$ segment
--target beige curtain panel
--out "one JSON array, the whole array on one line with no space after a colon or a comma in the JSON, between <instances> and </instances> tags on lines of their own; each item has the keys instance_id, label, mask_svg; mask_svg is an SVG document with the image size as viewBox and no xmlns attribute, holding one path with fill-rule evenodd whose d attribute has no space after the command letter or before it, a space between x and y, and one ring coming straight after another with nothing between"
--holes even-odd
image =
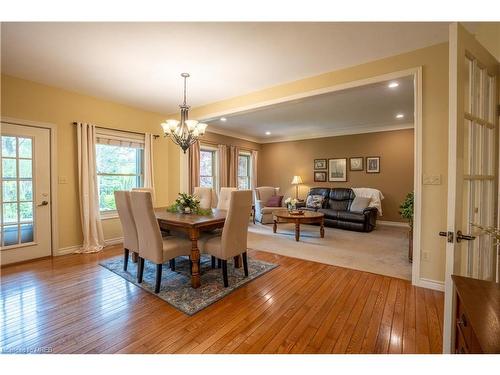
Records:
<instances>
[{"instance_id":1,"label":"beige curtain panel","mask_svg":"<svg viewBox=\"0 0 500 375\"><path fill-rule=\"evenodd\" d=\"M154 193L154 180L153 175L154 177L153 158L153 146L154 136L150 133L145 133L144 152L144 182L143 187L151 189Z\"/></svg>"},{"instance_id":2,"label":"beige curtain panel","mask_svg":"<svg viewBox=\"0 0 500 375\"><path fill-rule=\"evenodd\" d=\"M197 140L189 149L189 191L192 195L195 187L199 186L200 182L200 144Z\"/></svg>"},{"instance_id":3,"label":"beige curtain panel","mask_svg":"<svg viewBox=\"0 0 500 375\"><path fill-rule=\"evenodd\" d=\"M238 164L239 148L235 146L230 146L229 159L229 187L237 187L238 185Z\"/></svg>"},{"instance_id":4,"label":"beige curtain panel","mask_svg":"<svg viewBox=\"0 0 500 375\"><path fill-rule=\"evenodd\" d=\"M83 239L83 246L75 253L89 253L98 252L102 250L105 244L100 217L97 182L95 145L96 143L96 130L94 125L82 123L77 123L78 158L79 188L80 209Z\"/></svg>"},{"instance_id":5,"label":"beige curtain panel","mask_svg":"<svg viewBox=\"0 0 500 375\"><path fill-rule=\"evenodd\" d=\"M222 144L221 144L217 146L218 148L219 170L219 186L220 188L224 187L228 187L228 155L227 146Z\"/></svg>"},{"instance_id":6,"label":"beige curtain panel","mask_svg":"<svg viewBox=\"0 0 500 375\"><path fill-rule=\"evenodd\" d=\"M254 150L251 153L251 177L250 186L253 191L258 185L257 184L257 175L258 169L257 171L258 161L258 151Z\"/></svg>"}]
</instances>

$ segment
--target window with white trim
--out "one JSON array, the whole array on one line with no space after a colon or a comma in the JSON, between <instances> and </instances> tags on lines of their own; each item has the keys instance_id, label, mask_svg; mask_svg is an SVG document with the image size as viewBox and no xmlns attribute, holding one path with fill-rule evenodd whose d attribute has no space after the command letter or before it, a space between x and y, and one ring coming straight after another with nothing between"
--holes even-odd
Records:
<instances>
[{"instance_id":1,"label":"window with white trim","mask_svg":"<svg viewBox=\"0 0 500 375\"><path fill-rule=\"evenodd\" d=\"M217 190L217 149L212 148L208 147L201 147L200 152L200 187L209 187Z\"/></svg>"},{"instance_id":2,"label":"window with white trim","mask_svg":"<svg viewBox=\"0 0 500 375\"><path fill-rule=\"evenodd\" d=\"M238 190L246 190L250 189L251 173L251 157L250 153L244 152L240 152L238 158Z\"/></svg>"},{"instance_id":3,"label":"window with white trim","mask_svg":"<svg viewBox=\"0 0 500 375\"><path fill-rule=\"evenodd\" d=\"M99 199L99 207L101 214L107 214L114 213L116 209L114 197L114 191L119 190L130 190L134 188L143 186L144 161L144 140L143 136L130 133L107 130L97 133L96 152L96 161L97 179Z\"/></svg>"}]
</instances>

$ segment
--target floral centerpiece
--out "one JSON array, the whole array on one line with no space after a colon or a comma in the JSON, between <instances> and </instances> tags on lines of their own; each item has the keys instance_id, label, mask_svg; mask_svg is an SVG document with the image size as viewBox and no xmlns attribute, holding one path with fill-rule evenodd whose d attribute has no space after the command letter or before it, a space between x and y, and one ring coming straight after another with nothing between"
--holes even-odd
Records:
<instances>
[{"instance_id":1,"label":"floral centerpiece","mask_svg":"<svg viewBox=\"0 0 500 375\"><path fill-rule=\"evenodd\" d=\"M284 203L285 203L288 210L291 211L295 210L298 202L298 200L290 197L286 199Z\"/></svg>"},{"instance_id":2,"label":"floral centerpiece","mask_svg":"<svg viewBox=\"0 0 500 375\"><path fill-rule=\"evenodd\" d=\"M213 212L209 209L204 209L200 208L200 200L197 196L184 193L180 193L175 201L175 203L168 207L166 211L170 212L188 214L209 215Z\"/></svg>"}]
</instances>

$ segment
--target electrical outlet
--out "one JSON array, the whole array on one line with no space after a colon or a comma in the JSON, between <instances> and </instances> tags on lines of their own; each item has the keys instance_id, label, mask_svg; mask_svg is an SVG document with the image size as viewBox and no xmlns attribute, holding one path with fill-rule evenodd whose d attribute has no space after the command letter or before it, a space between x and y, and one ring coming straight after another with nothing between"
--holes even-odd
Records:
<instances>
[{"instance_id":1,"label":"electrical outlet","mask_svg":"<svg viewBox=\"0 0 500 375\"><path fill-rule=\"evenodd\" d=\"M422 254L422 260L425 261L429 261L430 257L430 253L426 251L423 251Z\"/></svg>"},{"instance_id":2,"label":"electrical outlet","mask_svg":"<svg viewBox=\"0 0 500 375\"><path fill-rule=\"evenodd\" d=\"M65 176L59 176L58 181L59 184L67 184L68 182L67 177Z\"/></svg>"},{"instance_id":3,"label":"electrical outlet","mask_svg":"<svg viewBox=\"0 0 500 375\"><path fill-rule=\"evenodd\" d=\"M426 185L441 185L441 175L430 175L424 174L423 179L423 184Z\"/></svg>"}]
</instances>

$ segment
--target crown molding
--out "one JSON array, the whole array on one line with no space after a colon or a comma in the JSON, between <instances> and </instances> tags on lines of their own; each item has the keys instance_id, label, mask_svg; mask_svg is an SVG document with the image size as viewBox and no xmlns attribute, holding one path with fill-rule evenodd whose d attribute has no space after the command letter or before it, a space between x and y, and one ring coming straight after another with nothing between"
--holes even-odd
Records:
<instances>
[{"instance_id":1,"label":"crown molding","mask_svg":"<svg viewBox=\"0 0 500 375\"><path fill-rule=\"evenodd\" d=\"M262 139L250 136L236 131L219 128L209 124L209 128L208 126L207 131L209 133L213 133L236 138L256 143L263 143ZM199 140L202 141L202 139Z\"/></svg>"}]
</instances>

